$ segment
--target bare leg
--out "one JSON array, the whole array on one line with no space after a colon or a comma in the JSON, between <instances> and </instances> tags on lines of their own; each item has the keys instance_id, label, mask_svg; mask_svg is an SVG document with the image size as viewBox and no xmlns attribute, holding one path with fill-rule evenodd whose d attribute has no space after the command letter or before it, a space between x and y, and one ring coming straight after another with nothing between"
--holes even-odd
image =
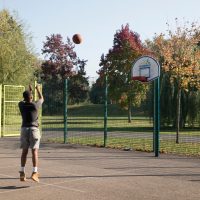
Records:
<instances>
[{"instance_id":1,"label":"bare leg","mask_svg":"<svg viewBox=\"0 0 200 200\"><path fill-rule=\"evenodd\" d=\"M34 169L38 167L38 149L32 149L32 157L33 169L34 167L33 172L31 177L32 179L33 180L37 182L39 182L39 175L36 169Z\"/></svg>"},{"instance_id":2,"label":"bare leg","mask_svg":"<svg viewBox=\"0 0 200 200\"><path fill-rule=\"evenodd\" d=\"M33 167L38 167L38 149L32 149L32 159Z\"/></svg>"},{"instance_id":3,"label":"bare leg","mask_svg":"<svg viewBox=\"0 0 200 200\"><path fill-rule=\"evenodd\" d=\"M21 160L21 167L25 167L27 159L28 149L22 149Z\"/></svg>"}]
</instances>

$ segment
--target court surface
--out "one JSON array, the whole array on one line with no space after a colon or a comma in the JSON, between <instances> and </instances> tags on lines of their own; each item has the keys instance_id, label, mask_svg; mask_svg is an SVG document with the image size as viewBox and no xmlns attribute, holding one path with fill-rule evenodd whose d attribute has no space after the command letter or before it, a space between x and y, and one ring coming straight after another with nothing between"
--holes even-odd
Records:
<instances>
[{"instance_id":1,"label":"court surface","mask_svg":"<svg viewBox=\"0 0 200 200\"><path fill-rule=\"evenodd\" d=\"M0 138L0 200L18 200L22 199L33 200L108 200L185 200L200 200L200 162L199 158L189 158L166 155L162 155L158 158L154 158L154 154L150 153L138 152L104 148L88 147L74 145L54 144L50 144L46 143L41 145L39 160L40 183L36 183L29 179L25 182L20 182L18 173L20 164L20 152L18 138ZM30 151L26 168L27 176L31 176L32 167Z\"/></svg>"}]
</instances>

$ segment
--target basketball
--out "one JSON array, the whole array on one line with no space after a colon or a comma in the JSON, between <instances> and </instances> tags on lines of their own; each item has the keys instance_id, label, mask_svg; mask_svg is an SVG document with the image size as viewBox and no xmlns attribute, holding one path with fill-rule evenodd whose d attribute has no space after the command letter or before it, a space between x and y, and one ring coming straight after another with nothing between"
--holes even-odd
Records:
<instances>
[{"instance_id":1,"label":"basketball","mask_svg":"<svg viewBox=\"0 0 200 200\"><path fill-rule=\"evenodd\" d=\"M74 34L72 38L73 42L76 44L80 44L82 41L83 40L81 35L79 34Z\"/></svg>"}]
</instances>

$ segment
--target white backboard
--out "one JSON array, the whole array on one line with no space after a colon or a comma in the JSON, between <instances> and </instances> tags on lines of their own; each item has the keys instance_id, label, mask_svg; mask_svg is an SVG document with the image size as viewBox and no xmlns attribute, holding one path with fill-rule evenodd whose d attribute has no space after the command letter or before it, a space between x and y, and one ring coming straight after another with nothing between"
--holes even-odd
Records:
<instances>
[{"instance_id":1,"label":"white backboard","mask_svg":"<svg viewBox=\"0 0 200 200\"><path fill-rule=\"evenodd\" d=\"M152 81L160 76L160 66L158 62L153 58L149 56L142 56L135 61L132 66L131 75L133 80L138 80L143 82L147 82Z\"/></svg>"}]
</instances>

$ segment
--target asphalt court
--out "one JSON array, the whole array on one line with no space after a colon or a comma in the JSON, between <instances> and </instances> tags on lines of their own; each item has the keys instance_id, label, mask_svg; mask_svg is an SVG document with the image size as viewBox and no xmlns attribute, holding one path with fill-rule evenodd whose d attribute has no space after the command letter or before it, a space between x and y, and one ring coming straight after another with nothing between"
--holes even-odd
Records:
<instances>
[{"instance_id":1,"label":"asphalt court","mask_svg":"<svg viewBox=\"0 0 200 200\"><path fill-rule=\"evenodd\" d=\"M21 151L19 148L19 143L18 138L0 138L0 200L16 200L21 199L36 200L51 200L55 199L60 200L64 199L71 200L134 200L144 200L148 199L171 200L193 200L200 199L200 162L199 158L188 158L171 155L162 155L158 158L155 158L153 153L147 153L104 148L88 147L76 145L56 144L42 144L39 153L39 163L40 183L33 182L29 177L31 174L32 166L30 152L27 161L26 172L28 179L26 182L19 182L19 175L20 157Z\"/></svg>"}]
</instances>

